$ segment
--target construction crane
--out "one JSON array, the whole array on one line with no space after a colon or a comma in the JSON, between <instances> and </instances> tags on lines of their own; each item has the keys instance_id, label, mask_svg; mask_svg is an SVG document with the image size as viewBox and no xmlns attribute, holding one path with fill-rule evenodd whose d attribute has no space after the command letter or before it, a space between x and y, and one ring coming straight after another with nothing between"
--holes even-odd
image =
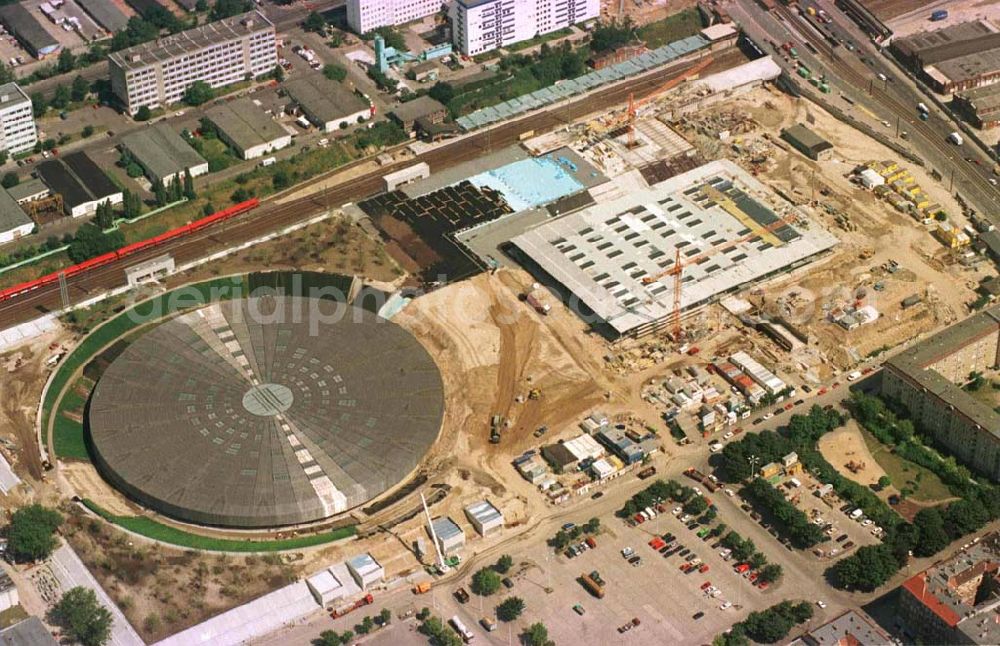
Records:
<instances>
[{"instance_id":1,"label":"construction crane","mask_svg":"<svg viewBox=\"0 0 1000 646\"><path fill-rule=\"evenodd\" d=\"M764 239L769 237L781 245L781 241L772 233L784 226L793 224L797 219L797 214L791 214L763 227L758 227L749 234L714 247L705 252L686 260L682 261L680 249L677 249L673 265L659 274L643 277L641 281L643 285L648 285L661 280L668 275L673 275L673 307L671 319L673 337L675 341L680 340L682 332L680 318L683 266L697 264L715 254L757 237ZM738 218L742 223L746 223L744 218Z\"/></svg>"},{"instance_id":2,"label":"construction crane","mask_svg":"<svg viewBox=\"0 0 1000 646\"><path fill-rule=\"evenodd\" d=\"M638 110L651 101L658 95L670 90L690 78L697 76L714 61L713 56L706 56L695 65L678 76L671 79L637 101L633 93L629 93L629 102L626 114L627 122L628 145L630 149L635 147L635 124Z\"/></svg>"},{"instance_id":3,"label":"construction crane","mask_svg":"<svg viewBox=\"0 0 1000 646\"><path fill-rule=\"evenodd\" d=\"M673 88L682 82L699 74L714 60L710 55L700 60L697 64L680 75L671 79L642 97L637 101L633 93L629 93L629 102L626 112L610 117L604 121L591 123L588 127L593 131L605 132L615 129L624 123L628 123L629 145L630 149L635 146L634 133L634 125L638 110L658 95Z\"/></svg>"}]
</instances>

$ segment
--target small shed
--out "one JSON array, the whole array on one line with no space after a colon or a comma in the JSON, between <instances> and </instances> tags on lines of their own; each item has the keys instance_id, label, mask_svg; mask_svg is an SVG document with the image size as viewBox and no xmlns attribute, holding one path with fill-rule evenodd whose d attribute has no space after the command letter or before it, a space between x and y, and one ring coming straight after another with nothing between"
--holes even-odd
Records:
<instances>
[{"instance_id":1,"label":"small shed","mask_svg":"<svg viewBox=\"0 0 1000 646\"><path fill-rule=\"evenodd\" d=\"M469 521L481 536L486 537L500 531L504 525L504 519L502 513L488 501L483 500L471 504L465 507L464 511Z\"/></svg>"},{"instance_id":2,"label":"small shed","mask_svg":"<svg viewBox=\"0 0 1000 646\"><path fill-rule=\"evenodd\" d=\"M465 545L466 539L464 532L460 526L447 516L443 516L432 520L433 531L431 531L431 526L427 526L428 533L432 539L436 536L438 546L442 553L446 555L451 555L457 551Z\"/></svg>"},{"instance_id":3,"label":"small shed","mask_svg":"<svg viewBox=\"0 0 1000 646\"><path fill-rule=\"evenodd\" d=\"M384 568L372 557L370 553L364 553L348 560L347 565L348 571L360 587L365 590L384 579Z\"/></svg>"}]
</instances>

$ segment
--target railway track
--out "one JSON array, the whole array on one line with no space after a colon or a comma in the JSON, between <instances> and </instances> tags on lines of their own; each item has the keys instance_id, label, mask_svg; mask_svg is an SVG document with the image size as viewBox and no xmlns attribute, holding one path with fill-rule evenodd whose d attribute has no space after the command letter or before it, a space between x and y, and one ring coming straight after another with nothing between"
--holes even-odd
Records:
<instances>
[{"instance_id":1,"label":"railway track","mask_svg":"<svg viewBox=\"0 0 1000 646\"><path fill-rule=\"evenodd\" d=\"M944 140L943 136L924 121L910 119L916 110L916 104L910 106L906 105L894 97L888 92L876 86L871 79L860 73L844 60L826 40L811 33L809 29L798 29L800 37L814 47L830 61L826 63L839 78L852 83L859 88L870 87L869 94L891 112L907 123L912 130L920 134L939 153L947 158L955 156L956 150ZM961 162L953 167L959 178L967 182L979 185L984 183L983 177L972 171ZM786 7L778 7L776 11L792 24L798 24L798 17ZM987 190L986 194L995 207L1000 207L1000 200L994 191Z\"/></svg>"},{"instance_id":2,"label":"railway track","mask_svg":"<svg viewBox=\"0 0 1000 646\"><path fill-rule=\"evenodd\" d=\"M382 192L382 175L421 161L427 162L435 173L498 149L518 143L518 136L529 131L540 133L560 127L568 122L627 100L630 93L642 94L656 89L672 76L681 74L698 62L697 58L659 69L598 91L571 102L492 127L403 161L394 163L351 181L284 204L266 202L253 211L169 243L138 252L124 260L113 262L67 279L67 292L71 303L79 302L98 293L124 284L124 268L168 252L179 265L204 257L226 246L234 246L307 219L324 209L362 200ZM0 328L12 326L63 307L59 286L56 282L0 304ZM226 245L212 244L212 238L226 240ZM729 52L722 50L714 54L718 57Z\"/></svg>"}]
</instances>

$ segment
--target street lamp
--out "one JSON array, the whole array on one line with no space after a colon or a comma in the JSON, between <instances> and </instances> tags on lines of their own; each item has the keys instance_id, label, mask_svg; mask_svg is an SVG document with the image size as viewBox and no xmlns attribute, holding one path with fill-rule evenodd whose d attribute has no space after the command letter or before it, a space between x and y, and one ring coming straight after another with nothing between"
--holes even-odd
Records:
<instances>
[{"instance_id":1,"label":"street lamp","mask_svg":"<svg viewBox=\"0 0 1000 646\"><path fill-rule=\"evenodd\" d=\"M759 463L760 459L757 455L752 455L748 457L748 462L750 463L751 471L751 477L756 473L756 464Z\"/></svg>"}]
</instances>

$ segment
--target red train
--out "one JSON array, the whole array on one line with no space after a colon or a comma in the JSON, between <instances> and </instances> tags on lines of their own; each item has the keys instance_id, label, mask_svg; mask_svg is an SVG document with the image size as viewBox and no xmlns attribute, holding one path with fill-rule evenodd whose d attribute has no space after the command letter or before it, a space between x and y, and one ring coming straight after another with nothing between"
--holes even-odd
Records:
<instances>
[{"instance_id":1,"label":"red train","mask_svg":"<svg viewBox=\"0 0 1000 646\"><path fill-rule=\"evenodd\" d=\"M65 269L0 291L0 302L5 301L38 288L59 281L59 274L64 274L67 278L115 261L145 249L157 246L175 238L181 237L200 230L216 223L236 216L251 210L259 205L259 199L253 198L212 214L203 218L151 238L127 245L115 251L106 253L71 266Z\"/></svg>"}]
</instances>

